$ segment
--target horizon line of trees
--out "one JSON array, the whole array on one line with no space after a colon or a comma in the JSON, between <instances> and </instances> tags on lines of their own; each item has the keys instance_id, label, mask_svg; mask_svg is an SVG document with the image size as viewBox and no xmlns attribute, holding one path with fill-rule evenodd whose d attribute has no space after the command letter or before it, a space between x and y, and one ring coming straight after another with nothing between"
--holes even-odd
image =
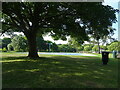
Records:
<instances>
[{"instance_id":1,"label":"horizon line of trees","mask_svg":"<svg viewBox=\"0 0 120 90\"><path fill-rule=\"evenodd\" d=\"M82 52L80 51L89 52L93 52L98 53L99 51L99 46L96 44L76 44L74 39L73 41L72 39L72 42L69 40L68 44L58 44L57 46L57 44L50 41L45 41L40 35L39 38L38 36L36 40L37 42L37 50L40 52ZM0 46L3 46L1 47L3 52L12 51L20 52L24 52L28 51L28 46L27 48L28 44L27 39L25 36L21 35L15 35L14 37L10 38L6 38L0 39ZM110 44L104 45L100 45L100 49L102 50L109 51L120 51L120 42L116 41L111 42Z\"/></svg>"}]
</instances>

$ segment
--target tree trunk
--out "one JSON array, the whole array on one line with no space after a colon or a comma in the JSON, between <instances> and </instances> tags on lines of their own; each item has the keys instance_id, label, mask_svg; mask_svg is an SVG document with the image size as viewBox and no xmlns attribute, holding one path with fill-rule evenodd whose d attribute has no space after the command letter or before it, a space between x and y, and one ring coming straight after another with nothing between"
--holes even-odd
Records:
<instances>
[{"instance_id":1,"label":"tree trunk","mask_svg":"<svg viewBox=\"0 0 120 90\"><path fill-rule=\"evenodd\" d=\"M37 51L36 37L36 34L34 33L28 33L26 36L28 40L29 52L28 57L33 58L38 58L39 57Z\"/></svg>"}]
</instances>

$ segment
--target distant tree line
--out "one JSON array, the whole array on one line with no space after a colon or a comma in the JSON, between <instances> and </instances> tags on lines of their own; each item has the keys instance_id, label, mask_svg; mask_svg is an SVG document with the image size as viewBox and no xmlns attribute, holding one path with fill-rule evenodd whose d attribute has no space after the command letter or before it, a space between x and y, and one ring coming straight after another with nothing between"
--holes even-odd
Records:
<instances>
[{"instance_id":1,"label":"distant tree line","mask_svg":"<svg viewBox=\"0 0 120 90\"><path fill-rule=\"evenodd\" d=\"M36 40L37 42L37 50L40 52L79 52L83 51L88 52L93 52L97 53L99 50L97 49L99 49L97 44L81 44L78 42L72 39L69 40L68 44L58 44L57 46L57 44L50 41L46 41L40 36L38 36ZM28 44L27 39L25 36L21 35L15 35L14 37L10 38L6 38L0 39L0 45L1 51L5 52L8 51L25 52L28 51L28 46L27 48ZM100 45L100 49L103 50L108 51L112 51L117 50L115 51L120 51L120 42L116 41L112 42L110 44L104 45Z\"/></svg>"},{"instance_id":2,"label":"distant tree line","mask_svg":"<svg viewBox=\"0 0 120 90\"><path fill-rule=\"evenodd\" d=\"M17 35L11 38L6 38L0 39L1 43L0 41L0 47L1 45L0 49L1 48L3 52L9 51L24 52L28 51L28 46L27 48L28 44L27 39L25 36L21 35ZM58 50L58 46L54 43L50 41L46 41L41 37L37 37L36 42L37 40L37 50L40 51L54 51L54 52Z\"/></svg>"}]
</instances>

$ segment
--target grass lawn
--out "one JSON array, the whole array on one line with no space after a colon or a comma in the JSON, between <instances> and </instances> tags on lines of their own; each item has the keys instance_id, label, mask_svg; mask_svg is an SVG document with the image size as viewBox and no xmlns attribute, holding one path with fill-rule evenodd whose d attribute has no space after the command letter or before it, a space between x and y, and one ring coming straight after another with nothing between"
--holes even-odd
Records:
<instances>
[{"instance_id":1,"label":"grass lawn","mask_svg":"<svg viewBox=\"0 0 120 90\"><path fill-rule=\"evenodd\" d=\"M96 56L97 57L74 56L70 56L50 55L40 55L41 58L36 60L26 58L26 55L24 54L13 53L15 52L11 53L2 53L2 84L3 88L117 88L118 68L118 61L119 60L110 58L109 61L108 65L102 65L102 63L100 55Z\"/></svg>"}]
</instances>

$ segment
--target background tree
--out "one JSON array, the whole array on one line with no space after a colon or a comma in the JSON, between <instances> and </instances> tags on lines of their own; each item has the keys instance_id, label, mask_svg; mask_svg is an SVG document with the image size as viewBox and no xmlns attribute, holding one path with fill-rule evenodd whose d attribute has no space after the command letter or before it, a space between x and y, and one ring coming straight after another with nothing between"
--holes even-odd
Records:
<instances>
[{"instance_id":1,"label":"background tree","mask_svg":"<svg viewBox=\"0 0 120 90\"><path fill-rule=\"evenodd\" d=\"M76 49L77 52L83 50L82 44L83 42L82 41L78 41L77 38L70 38L68 41L68 46L69 44L72 48Z\"/></svg>"},{"instance_id":2,"label":"background tree","mask_svg":"<svg viewBox=\"0 0 120 90\"><path fill-rule=\"evenodd\" d=\"M8 51L13 51L14 50L12 44L11 43L7 45Z\"/></svg>"},{"instance_id":3,"label":"background tree","mask_svg":"<svg viewBox=\"0 0 120 90\"><path fill-rule=\"evenodd\" d=\"M61 52L76 52L76 49L72 47L71 46L66 44L61 44L63 45L58 45L58 50Z\"/></svg>"},{"instance_id":4,"label":"background tree","mask_svg":"<svg viewBox=\"0 0 120 90\"><path fill-rule=\"evenodd\" d=\"M93 51L98 52L99 50L98 49L98 45L95 45L92 49Z\"/></svg>"},{"instance_id":5,"label":"background tree","mask_svg":"<svg viewBox=\"0 0 120 90\"><path fill-rule=\"evenodd\" d=\"M115 51L113 50L117 51L120 51L120 42L113 42L107 47L109 51Z\"/></svg>"},{"instance_id":6,"label":"background tree","mask_svg":"<svg viewBox=\"0 0 120 90\"><path fill-rule=\"evenodd\" d=\"M93 34L89 36L90 38L89 42L92 44L95 44L96 45L97 43L98 47L98 53L100 53L101 46L100 45L100 44L104 45L108 43L108 41L109 39L111 43L112 42L116 39L112 38L112 35L114 35L114 31L117 30L109 26L108 29L107 27L106 30L101 31L103 30L99 30L100 29L105 29L106 28L99 28L100 27L102 27L102 25L98 25L98 27L98 30L97 30L93 29L95 30L88 32ZM105 32L101 34L100 32Z\"/></svg>"},{"instance_id":7,"label":"background tree","mask_svg":"<svg viewBox=\"0 0 120 90\"><path fill-rule=\"evenodd\" d=\"M10 42L11 44L11 38L3 38L2 41L2 48L6 48L8 50L7 46Z\"/></svg>"},{"instance_id":8,"label":"background tree","mask_svg":"<svg viewBox=\"0 0 120 90\"><path fill-rule=\"evenodd\" d=\"M58 51L58 45L54 43L51 41L47 40L46 42L45 40L46 48L49 52L50 51L54 52ZM49 51L49 49L50 49L50 50Z\"/></svg>"},{"instance_id":9,"label":"background tree","mask_svg":"<svg viewBox=\"0 0 120 90\"><path fill-rule=\"evenodd\" d=\"M38 51L45 51L47 48L46 42L44 40L42 36L38 36L36 40L37 42L37 47Z\"/></svg>"},{"instance_id":10,"label":"background tree","mask_svg":"<svg viewBox=\"0 0 120 90\"><path fill-rule=\"evenodd\" d=\"M107 46L100 45L100 46L100 51L98 47L99 47L98 45L95 45L92 49L92 51L99 52L101 53L101 50L107 50Z\"/></svg>"},{"instance_id":11,"label":"background tree","mask_svg":"<svg viewBox=\"0 0 120 90\"><path fill-rule=\"evenodd\" d=\"M2 50L2 52L7 52L7 49L4 47Z\"/></svg>"},{"instance_id":12,"label":"background tree","mask_svg":"<svg viewBox=\"0 0 120 90\"><path fill-rule=\"evenodd\" d=\"M2 39L0 39L0 48L2 48Z\"/></svg>"},{"instance_id":13,"label":"background tree","mask_svg":"<svg viewBox=\"0 0 120 90\"><path fill-rule=\"evenodd\" d=\"M58 45L54 43L52 43L52 50L53 52L57 52L58 50Z\"/></svg>"},{"instance_id":14,"label":"background tree","mask_svg":"<svg viewBox=\"0 0 120 90\"><path fill-rule=\"evenodd\" d=\"M100 48L104 50L107 50L107 46L100 45Z\"/></svg>"},{"instance_id":15,"label":"background tree","mask_svg":"<svg viewBox=\"0 0 120 90\"><path fill-rule=\"evenodd\" d=\"M84 51L91 51L92 50L92 46L90 46L86 45L85 47L84 45Z\"/></svg>"},{"instance_id":16,"label":"background tree","mask_svg":"<svg viewBox=\"0 0 120 90\"><path fill-rule=\"evenodd\" d=\"M84 49L85 48L81 45L78 47L78 51L83 51Z\"/></svg>"},{"instance_id":17,"label":"background tree","mask_svg":"<svg viewBox=\"0 0 120 90\"><path fill-rule=\"evenodd\" d=\"M15 51L19 51L24 52L22 51L27 51L27 44L28 46L27 40L24 36L20 35L18 36L16 36L13 38L11 43Z\"/></svg>"},{"instance_id":18,"label":"background tree","mask_svg":"<svg viewBox=\"0 0 120 90\"><path fill-rule=\"evenodd\" d=\"M37 50L36 37L39 30L39 34L43 35L42 34L50 32L52 37L56 38L57 39L59 38L64 40L67 38L65 37L69 35L72 37L77 37L78 41L84 42L86 39L86 42L89 38L88 35L91 32L99 31L99 35L102 35L102 33L107 32L109 33L108 27L113 25L111 24L115 22L116 22L116 18L115 14L117 10L113 9L112 7L107 5L107 6L101 5L103 4L98 2L86 3L67 3L60 3L62 2L56 3L49 3L45 2L41 3L29 2L19 2L13 3L9 2L5 2L1 5L3 6L2 10L3 14L3 19L1 19L2 24L3 22L3 26L2 33L3 33L7 31L9 32L13 31L23 32L26 37L27 37L29 48L29 52L28 57L29 57L33 58L38 57Z\"/></svg>"},{"instance_id":19,"label":"background tree","mask_svg":"<svg viewBox=\"0 0 120 90\"><path fill-rule=\"evenodd\" d=\"M46 47L48 52L52 51L52 48L53 42L48 40L46 42L45 40Z\"/></svg>"}]
</instances>

